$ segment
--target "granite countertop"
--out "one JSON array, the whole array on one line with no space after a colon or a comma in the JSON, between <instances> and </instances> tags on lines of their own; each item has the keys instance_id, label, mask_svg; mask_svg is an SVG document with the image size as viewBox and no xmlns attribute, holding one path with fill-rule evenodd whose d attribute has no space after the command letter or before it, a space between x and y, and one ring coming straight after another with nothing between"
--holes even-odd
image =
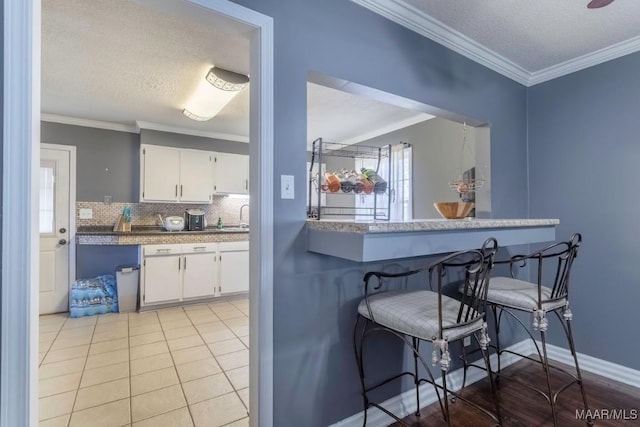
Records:
<instances>
[{"instance_id":1,"label":"granite countertop","mask_svg":"<svg viewBox=\"0 0 640 427\"><path fill-rule=\"evenodd\" d=\"M202 231L166 231L162 228L158 226L137 226L133 225L130 232L113 231L113 226L93 226L77 227L76 236L129 236L138 235L142 236L165 235L188 235L211 234L225 234L248 233L250 228L228 227L222 229L218 229L214 227L208 227Z\"/></svg>"},{"instance_id":2,"label":"granite countertop","mask_svg":"<svg viewBox=\"0 0 640 427\"><path fill-rule=\"evenodd\" d=\"M554 226L559 224L559 219L492 219L468 218L459 220L439 219L418 219L407 221L365 221L343 220L307 220L307 229L317 231L325 231L355 233L363 234L432 231L447 231L481 229L503 228L518 227L516 228Z\"/></svg>"}]
</instances>

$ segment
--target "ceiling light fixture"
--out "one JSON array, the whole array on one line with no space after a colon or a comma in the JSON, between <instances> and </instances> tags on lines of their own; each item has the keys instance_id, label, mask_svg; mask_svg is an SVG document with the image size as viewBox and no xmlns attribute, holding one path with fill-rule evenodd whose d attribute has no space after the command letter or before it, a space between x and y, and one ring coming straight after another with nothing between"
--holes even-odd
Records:
<instances>
[{"instance_id":1,"label":"ceiling light fixture","mask_svg":"<svg viewBox=\"0 0 640 427\"><path fill-rule=\"evenodd\" d=\"M185 116L193 120L200 121L205 121L211 119L243 89L248 85L249 81L248 76L216 67L212 67L189 100L182 112Z\"/></svg>"}]
</instances>

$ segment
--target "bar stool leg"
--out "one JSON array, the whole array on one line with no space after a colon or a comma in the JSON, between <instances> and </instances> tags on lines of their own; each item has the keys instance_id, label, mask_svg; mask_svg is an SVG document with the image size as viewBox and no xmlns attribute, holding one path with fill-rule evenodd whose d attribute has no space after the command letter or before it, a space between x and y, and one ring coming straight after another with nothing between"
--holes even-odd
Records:
<instances>
[{"instance_id":1,"label":"bar stool leg","mask_svg":"<svg viewBox=\"0 0 640 427\"><path fill-rule=\"evenodd\" d=\"M550 370L548 360L546 345L545 330L540 330L542 346L543 350L542 360L541 360L546 377L547 382L548 394L548 398L551 408L553 420L553 426L558 427L557 417L556 412L556 406L551 384L550 375Z\"/></svg>"},{"instance_id":2,"label":"bar stool leg","mask_svg":"<svg viewBox=\"0 0 640 427\"><path fill-rule=\"evenodd\" d=\"M498 312L498 307L492 304L491 306L493 314L494 320L494 326L496 341L496 345L497 365L498 363L497 370L498 374L496 380L496 385L499 385L499 379L500 379L499 375L501 371L501 358L500 335L500 324L502 316L502 311Z\"/></svg>"},{"instance_id":3,"label":"bar stool leg","mask_svg":"<svg viewBox=\"0 0 640 427\"><path fill-rule=\"evenodd\" d=\"M412 343L415 350L413 353L414 363L414 382L416 390L416 402L417 408L415 414L416 416L420 416L420 397L419 388L420 380L419 382L418 364L418 360L419 344L420 342L418 338L412 337Z\"/></svg>"},{"instance_id":4,"label":"bar stool leg","mask_svg":"<svg viewBox=\"0 0 640 427\"><path fill-rule=\"evenodd\" d=\"M490 391L493 398L496 412L496 418L499 420L497 425L501 425L501 419L502 419L501 415L498 395L495 382L494 384L495 378L492 372L491 367L489 353L488 349L484 350L481 349L485 364L488 375L490 387Z\"/></svg>"},{"instance_id":5,"label":"bar stool leg","mask_svg":"<svg viewBox=\"0 0 640 427\"><path fill-rule=\"evenodd\" d=\"M572 355L574 359L576 373L578 380L586 413L589 413L589 408L588 404L585 390L578 361L577 354L575 347L574 341L572 335L571 322L569 319L565 319L566 327L565 331L568 341ZM593 421L590 417L586 420L588 425L593 425Z\"/></svg>"},{"instance_id":6,"label":"bar stool leg","mask_svg":"<svg viewBox=\"0 0 640 427\"><path fill-rule=\"evenodd\" d=\"M452 426L449 408L448 395L448 391L446 377L447 371L443 369L441 369L442 380L443 386L443 398L445 407L445 411L447 424L450 427Z\"/></svg>"}]
</instances>

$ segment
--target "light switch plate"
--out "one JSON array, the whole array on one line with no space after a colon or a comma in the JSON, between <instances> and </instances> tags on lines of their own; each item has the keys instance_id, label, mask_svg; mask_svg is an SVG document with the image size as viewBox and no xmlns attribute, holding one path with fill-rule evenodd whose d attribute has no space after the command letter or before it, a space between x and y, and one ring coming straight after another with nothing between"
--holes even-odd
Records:
<instances>
[{"instance_id":1,"label":"light switch plate","mask_svg":"<svg viewBox=\"0 0 640 427\"><path fill-rule=\"evenodd\" d=\"M294 199L294 176L290 175L281 175L281 199Z\"/></svg>"},{"instance_id":2,"label":"light switch plate","mask_svg":"<svg viewBox=\"0 0 640 427\"><path fill-rule=\"evenodd\" d=\"M92 219L93 217L93 210L89 208L83 208L79 209L79 218L82 219Z\"/></svg>"}]
</instances>

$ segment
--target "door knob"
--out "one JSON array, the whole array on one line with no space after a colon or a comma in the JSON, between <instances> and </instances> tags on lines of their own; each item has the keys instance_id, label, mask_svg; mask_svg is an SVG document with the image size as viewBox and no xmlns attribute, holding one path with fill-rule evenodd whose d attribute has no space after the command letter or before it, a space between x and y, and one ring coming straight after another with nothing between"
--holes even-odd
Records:
<instances>
[{"instance_id":1,"label":"door knob","mask_svg":"<svg viewBox=\"0 0 640 427\"><path fill-rule=\"evenodd\" d=\"M58 243L61 245L65 245L67 242L67 240L65 239L60 239Z\"/></svg>"}]
</instances>

